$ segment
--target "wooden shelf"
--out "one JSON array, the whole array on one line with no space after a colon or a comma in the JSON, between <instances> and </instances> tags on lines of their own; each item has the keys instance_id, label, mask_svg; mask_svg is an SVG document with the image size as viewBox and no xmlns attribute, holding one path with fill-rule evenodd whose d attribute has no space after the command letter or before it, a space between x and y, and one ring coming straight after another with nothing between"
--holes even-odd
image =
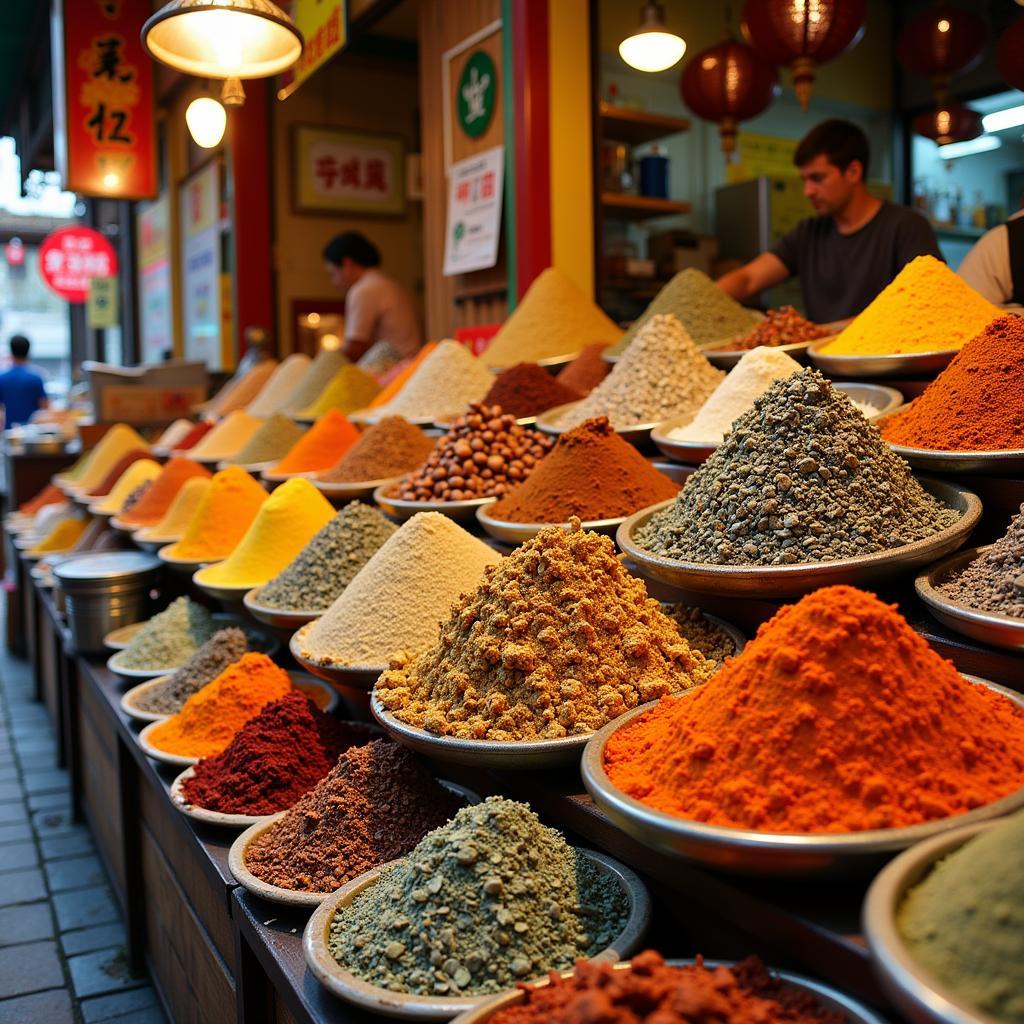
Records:
<instances>
[{"instance_id":1,"label":"wooden shelf","mask_svg":"<svg viewBox=\"0 0 1024 1024\"><path fill-rule=\"evenodd\" d=\"M688 119L674 117L610 105L603 100L599 106L599 113L602 120L602 133L605 138L637 145L655 141L664 137L687 131L691 123Z\"/></svg>"},{"instance_id":2,"label":"wooden shelf","mask_svg":"<svg viewBox=\"0 0 1024 1024\"><path fill-rule=\"evenodd\" d=\"M689 202L611 192L604 192L601 197L602 206L607 217L630 220L685 214L690 212L692 206Z\"/></svg>"}]
</instances>

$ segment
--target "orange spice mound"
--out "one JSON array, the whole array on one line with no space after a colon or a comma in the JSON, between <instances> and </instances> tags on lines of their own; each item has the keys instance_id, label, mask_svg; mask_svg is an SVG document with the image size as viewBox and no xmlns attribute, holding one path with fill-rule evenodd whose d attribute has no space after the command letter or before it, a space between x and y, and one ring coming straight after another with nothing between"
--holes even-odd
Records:
<instances>
[{"instance_id":1,"label":"orange spice mound","mask_svg":"<svg viewBox=\"0 0 1024 1024\"><path fill-rule=\"evenodd\" d=\"M47 505L63 503L66 499L65 495L55 484L49 483L32 498L24 502L19 506L18 511L24 515L34 515Z\"/></svg>"},{"instance_id":2,"label":"orange spice mound","mask_svg":"<svg viewBox=\"0 0 1024 1024\"><path fill-rule=\"evenodd\" d=\"M292 690L291 677L264 654L250 652L224 670L221 674L189 698L178 713L158 725L147 735L152 745L169 753L187 757L211 757L223 751L237 732L267 704L284 696Z\"/></svg>"},{"instance_id":3,"label":"orange spice mound","mask_svg":"<svg viewBox=\"0 0 1024 1024\"><path fill-rule=\"evenodd\" d=\"M360 432L343 413L337 410L331 410L317 420L310 430L306 432L273 468L273 473L299 473L325 470L334 465L360 439Z\"/></svg>"},{"instance_id":4,"label":"orange spice mound","mask_svg":"<svg viewBox=\"0 0 1024 1024\"><path fill-rule=\"evenodd\" d=\"M265 489L244 470L237 466L230 466L214 475L195 512L189 522L180 541L171 545L168 551L174 558L215 561L227 558L242 539L263 503L269 497Z\"/></svg>"},{"instance_id":5,"label":"orange spice mound","mask_svg":"<svg viewBox=\"0 0 1024 1024\"><path fill-rule=\"evenodd\" d=\"M130 525L147 526L159 523L186 482L194 477L210 478L210 472L199 464L183 457L173 457L167 463L140 500L127 512L120 516L121 521Z\"/></svg>"},{"instance_id":6,"label":"orange spice mound","mask_svg":"<svg viewBox=\"0 0 1024 1024\"><path fill-rule=\"evenodd\" d=\"M1011 794L1024 785L1024 712L1002 695L966 680L917 635L893 606L850 586L824 588L781 610L760 628L755 639L691 696L668 699L611 735L605 749L605 768L612 782L626 794L662 812L715 825L785 833L838 833L907 826L962 814Z\"/></svg>"}]
</instances>

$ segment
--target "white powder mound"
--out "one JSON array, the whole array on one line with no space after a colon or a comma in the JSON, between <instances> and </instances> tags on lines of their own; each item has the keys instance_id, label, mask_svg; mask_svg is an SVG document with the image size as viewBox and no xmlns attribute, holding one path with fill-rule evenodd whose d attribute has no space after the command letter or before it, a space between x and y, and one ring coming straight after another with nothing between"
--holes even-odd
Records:
<instances>
[{"instance_id":1,"label":"white powder mound","mask_svg":"<svg viewBox=\"0 0 1024 1024\"><path fill-rule=\"evenodd\" d=\"M304 373L280 407L280 411L294 415L303 411L313 404L327 387L336 373L349 362L340 350L321 350L307 367Z\"/></svg>"},{"instance_id":2,"label":"white powder mound","mask_svg":"<svg viewBox=\"0 0 1024 1024\"><path fill-rule=\"evenodd\" d=\"M314 621L299 641L300 652L305 659L323 664L385 666L398 656L414 657L437 641L441 622L449 617L451 605L463 593L475 590L486 567L499 561L501 555L440 513L426 512L415 515L383 544L321 618Z\"/></svg>"},{"instance_id":3,"label":"white powder mound","mask_svg":"<svg viewBox=\"0 0 1024 1024\"><path fill-rule=\"evenodd\" d=\"M724 378L724 372L711 365L677 318L672 315L655 315L643 326L610 373L589 395L560 418L559 425L574 426L593 417L606 416L615 428L620 429L642 423L656 423L674 416L695 415L705 400Z\"/></svg>"},{"instance_id":4,"label":"white powder mound","mask_svg":"<svg viewBox=\"0 0 1024 1024\"><path fill-rule=\"evenodd\" d=\"M278 366L254 399L248 405L245 410L249 415L264 418L282 409L304 376L312 361L309 356L302 353L293 353Z\"/></svg>"},{"instance_id":5,"label":"white powder mound","mask_svg":"<svg viewBox=\"0 0 1024 1024\"><path fill-rule=\"evenodd\" d=\"M729 431L734 420L751 408L755 400L762 395L775 380L787 377L801 369L800 365L786 353L773 348L761 346L747 352L710 396L690 423L672 430L669 436L675 440L719 444Z\"/></svg>"}]
</instances>

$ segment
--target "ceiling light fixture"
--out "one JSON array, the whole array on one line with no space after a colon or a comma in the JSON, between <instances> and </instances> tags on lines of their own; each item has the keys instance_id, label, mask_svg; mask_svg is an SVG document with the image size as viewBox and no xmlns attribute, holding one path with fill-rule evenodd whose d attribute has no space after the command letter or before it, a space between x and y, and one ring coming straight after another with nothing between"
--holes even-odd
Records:
<instances>
[{"instance_id":1,"label":"ceiling light fixture","mask_svg":"<svg viewBox=\"0 0 1024 1024\"><path fill-rule=\"evenodd\" d=\"M937 151L940 158L946 160L953 159L990 151L1001 147L1001 142L998 138L988 135L984 135L978 138L967 141L950 143L939 147Z\"/></svg>"},{"instance_id":2,"label":"ceiling light fixture","mask_svg":"<svg viewBox=\"0 0 1024 1024\"><path fill-rule=\"evenodd\" d=\"M190 134L197 145L205 149L215 148L221 141L224 135L226 126L226 111L221 103L210 97L200 97L192 101L186 109L185 118Z\"/></svg>"},{"instance_id":3,"label":"ceiling light fixture","mask_svg":"<svg viewBox=\"0 0 1024 1024\"><path fill-rule=\"evenodd\" d=\"M982 116L982 124L985 131L990 133L1004 130L1024 125L1024 104L991 112Z\"/></svg>"},{"instance_id":4,"label":"ceiling light fixture","mask_svg":"<svg viewBox=\"0 0 1024 1024\"><path fill-rule=\"evenodd\" d=\"M669 31L666 24L664 5L659 2L647 2L641 10L639 29L620 43L618 48L620 56L627 65L643 72L658 72L666 70L678 63L685 53L686 43L681 37Z\"/></svg>"}]
</instances>

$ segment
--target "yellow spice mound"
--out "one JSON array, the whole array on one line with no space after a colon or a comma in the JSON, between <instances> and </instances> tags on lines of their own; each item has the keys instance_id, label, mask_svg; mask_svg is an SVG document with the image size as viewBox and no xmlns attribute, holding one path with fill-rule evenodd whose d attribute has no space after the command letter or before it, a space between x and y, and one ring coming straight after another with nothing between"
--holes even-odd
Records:
<instances>
[{"instance_id":1,"label":"yellow spice mound","mask_svg":"<svg viewBox=\"0 0 1024 1024\"><path fill-rule=\"evenodd\" d=\"M831 355L878 355L957 350L1003 312L985 299L940 261L929 255L922 255L909 262L884 290L831 342L821 349Z\"/></svg>"},{"instance_id":2,"label":"yellow spice mound","mask_svg":"<svg viewBox=\"0 0 1024 1024\"><path fill-rule=\"evenodd\" d=\"M77 487L86 493L97 487L106 477L124 455L133 450L148 450L148 443L130 426L118 423L111 427L103 436L91 453L83 471L74 481Z\"/></svg>"},{"instance_id":3,"label":"yellow spice mound","mask_svg":"<svg viewBox=\"0 0 1024 1024\"><path fill-rule=\"evenodd\" d=\"M89 506L97 513L116 515L132 492L143 483L154 480L162 471L161 465L154 460L140 459L130 465L118 479L107 496L96 500L96 504Z\"/></svg>"},{"instance_id":4,"label":"yellow spice mound","mask_svg":"<svg viewBox=\"0 0 1024 1024\"><path fill-rule=\"evenodd\" d=\"M184 533L210 483L210 477L193 477L184 484L162 519L156 525L141 530L134 536L144 541L175 541L180 539Z\"/></svg>"}]
</instances>

